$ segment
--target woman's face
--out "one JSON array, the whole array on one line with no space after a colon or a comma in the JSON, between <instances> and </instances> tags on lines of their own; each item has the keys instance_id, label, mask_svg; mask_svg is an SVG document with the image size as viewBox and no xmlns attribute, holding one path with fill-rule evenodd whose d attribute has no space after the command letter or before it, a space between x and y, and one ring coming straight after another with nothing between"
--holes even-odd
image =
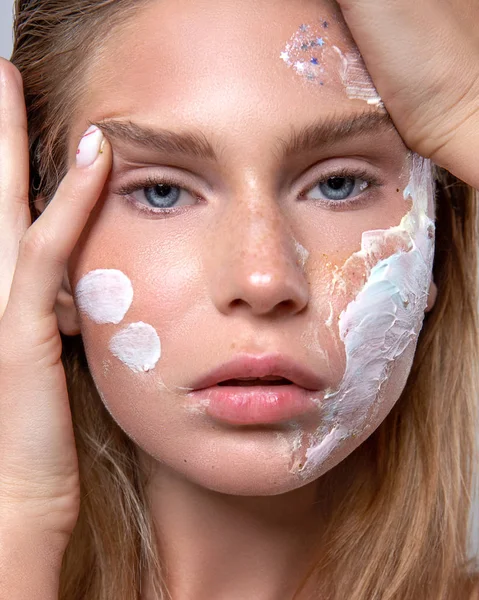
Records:
<instances>
[{"instance_id":1,"label":"woman's face","mask_svg":"<svg viewBox=\"0 0 479 600\"><path fill-rule=\"evenodd\" d=\"M282 493L311 482L341 461L371 434L398 400L410 368L430 286L433 240L431 196L426 175L408 153L366 77L349 36L329 3L305 0L291 2L180 0L149 3L108 36L84 74L88 90L75 117L70 142L70 160L89 121L102 124L113 146L114 163L107 187L69 264L69 275L91 372L101 396L114 419L145 454L201 485L227 493L259 495ZM221 380L278 375L294 382L230 382L238 385L214 385ZM237 358L238 364L205 380L208 373Z\"/></svg>"}]
</instances>

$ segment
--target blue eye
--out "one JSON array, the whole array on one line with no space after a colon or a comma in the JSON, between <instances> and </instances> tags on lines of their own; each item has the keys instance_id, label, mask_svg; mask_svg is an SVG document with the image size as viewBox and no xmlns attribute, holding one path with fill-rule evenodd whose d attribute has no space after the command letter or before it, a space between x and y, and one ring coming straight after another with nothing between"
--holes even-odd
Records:
<instances>
[{"instance_id":1,"label":"blue eye","mask_svg":"<svg viewBox=\"0 0 479 600\"><path fill-rule=\"evenodd\" d=\"M178 200L181 194L181 188L167 184L160 183L152 187L144 188L146 198L150 205L156 208L172 208Z\"/></svg>"},{"instance_id":2,"label":"blue eye","mask_svg":"<svg viewBox=\"0 0 479 600\"><path fill-rule=\"evenodd\" d=\"M321 192L326 195L330 199L345 199L350 196L353 191L355 186L355 182L354 178L348 177L333 177L324 182L319 184Z\"/></svg>"},{"instance_id":3,"label":"blue eye","mask_svg":"<svg viewBox=\"0 0 479 600\"><path fill-rule=\"evenodd\" d=\"M334 176L324 180L320 181L315 187L311 189L308 195L313 199L321 199L335 201L342 201L359 195L370 186L370 182L366 180L353 176ZM318 190L320 195L315 197L314 194L315 190Z\"/></svg>"},{"instance_id":4,"label":"blue eye","mask_svg":"<svg viewBox=\"0 0 479 600\"><path fill-rule=\"evenodd\" d=\"M139 181L121 186L118 190L118 195L128 198L130 203L141 211L156 214L161 214L172 213L187 206L197 203L200 199L187 189L177 184L178 182L171 181L164 177L156 179L152 177L146 177Z\"/></svg>"}]
</instances>

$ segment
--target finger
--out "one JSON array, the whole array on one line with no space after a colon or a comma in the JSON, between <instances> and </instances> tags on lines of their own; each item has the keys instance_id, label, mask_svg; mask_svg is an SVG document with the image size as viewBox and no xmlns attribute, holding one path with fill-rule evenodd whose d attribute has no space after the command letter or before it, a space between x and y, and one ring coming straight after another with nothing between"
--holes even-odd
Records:
<instances>
[{"instance_id":1,"label":"finger","mask_svg":"<svg viewBox=\"0 0 479 600\"><path fill-rule=\"evenodd\" d=\"M17 266L14 277L7 311L24 320L37 320L52 314L67 262L105 185L106 178L111 168L112 156L111 147L98 128L92 127L85 134L80 143L75 164L62 181L53 199L41 215L28 230L21 241Z\"/></svg>"},{"instance_id":2,"label":"finger","mask_svg":"<svg viewBox=\"0 0 479 600\"><path fill-rule=\"evenodd\" d=\"M0 221L1 225L0 248L0 318L3 313L8 299L18 254L19 241L31 223L30 212L28 207L29 161L27 122L21 75L15 67L7 60L0 58Z\"/></svg>"}]
</instances>

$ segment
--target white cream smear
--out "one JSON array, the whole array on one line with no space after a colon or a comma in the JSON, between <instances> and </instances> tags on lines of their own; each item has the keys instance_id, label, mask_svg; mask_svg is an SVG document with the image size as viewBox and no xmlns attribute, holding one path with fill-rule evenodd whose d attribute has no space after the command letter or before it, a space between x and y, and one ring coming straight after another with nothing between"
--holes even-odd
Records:
<instances>
[{"instance_id":1,"label":"white cream smear","mask_svg":"<svg viewBox=\"0 0 479 600\"><path fill-rule=\"evenodd\" d=\"M136 372L145 372L154 368L161 355L161 345L159 337L155 329L150 325L143 322L139 322L131 324L114 335L111 340L109 346L111 352L115 356L131 369Z\"/></svg>"},{"instance_id":2,"label":"white cream smear","mask_svg":"<svg viewBox=\"0 0 479 600\"><path fill-rule=\"evenodd\" d=\"M89 272L81 278L76 287L75 292L76 303L80 311L84 313L93 321L98 324L112 323L117 324L121 322L131 305L133 298L133 288L130 280L121 270L111 269L100 269Z\"/></svg>"},{"instance_id":3,"label":"white cream smear","mask_svg":"<svg viewBox=\"0 0 479 600\"><path fill-rule=\"evenodd\" d=\"M372 430L382 403L381 388L387 381L391 367L407 349L416 344L425 314L434 256L434 221L427 216L433 209L433 188L430 162L414 154L410 181L404 192L404 198L413 200L413 207L403 218L400 225L386 230L368 231L363 233L361 250L350 257L341 270L347 270L348 263L362 264L368 275L365 285L341 314L339 320L339 336L345 347L346 365L344 376L338 388L325 394L321 409L321 424L312 435L298 432L298 439L293 442L293 449L305 446L297 442L307 436L308 446L305 454L293 456L293 469L300 468L299 472L303 477L318 476L318 469L327 462L335 465L334 454L344 446L345 440L352 437L364 439ZM378 261L378 255L392 244L400 249L390 256Z\"/></svg>"},{"instance_id":4,"label":"white cream smear","mask_svg":"<svg viewBox=\"0 0 479 600\"><path fill-rule=\"evenodd\" d=\"M370 105L378 106L380 108L384 108L383 102L376 89L363 60L361 55L358 50L354 50L345 54L337 47L333 45L333 49L337 52L341 61L340 76L348 98L355 99L364 100Z\"/></svg>"},{"instance_id":5,"label":"white cream smear","mask_svg":"<svg viewBox=\"0 0 479 600\"><path fill-rule=\"evenodd\" d=\"M298 258L299 264L300 264L302 268L304 268L308 260L310 255L309 251L296 240L294 240L294 244L295 248Z\"/></svg>"}]
</instances>

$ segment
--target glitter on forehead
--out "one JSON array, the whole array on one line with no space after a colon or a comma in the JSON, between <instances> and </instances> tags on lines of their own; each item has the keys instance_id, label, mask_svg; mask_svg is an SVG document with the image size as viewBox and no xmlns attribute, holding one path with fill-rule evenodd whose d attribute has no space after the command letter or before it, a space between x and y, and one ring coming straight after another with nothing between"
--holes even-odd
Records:
<instances>
[{"instance_id":1,"label":"glitter on forehead","mask_svg":"<svg viewBox=\"0 0 479 600\"><path fill-rule=\"evenodd\" d=\"M289 66L293 68L298 74L305 76L308 81L314 82L323 85L323 72L324 74L323 59L324 47L327 46L328 41L325 30L328 26L327 20L320 19L317 23L313 25L301 24L284 49L280 54L280 58Z\"/></svg>"},{"instance_id":2,"label":"glitter on forehead","mask_svg":"<svg viewBox=\"0 0 479 600\"><path fill-rule=\"evenodd\" d=\"M360 53L357 48L350 51L343 51L332 43L328 34L330 28L327 20L319 19L316 23L309 25L301 24L280 54L280 58L299 75L308 81L317 85L324 86L331 68L325 74L325 65L336 65L337 71L348 98L353 99L363 100L381 110L385 110L384 104L376 89Z\"/></svg>"}]
</instances>

